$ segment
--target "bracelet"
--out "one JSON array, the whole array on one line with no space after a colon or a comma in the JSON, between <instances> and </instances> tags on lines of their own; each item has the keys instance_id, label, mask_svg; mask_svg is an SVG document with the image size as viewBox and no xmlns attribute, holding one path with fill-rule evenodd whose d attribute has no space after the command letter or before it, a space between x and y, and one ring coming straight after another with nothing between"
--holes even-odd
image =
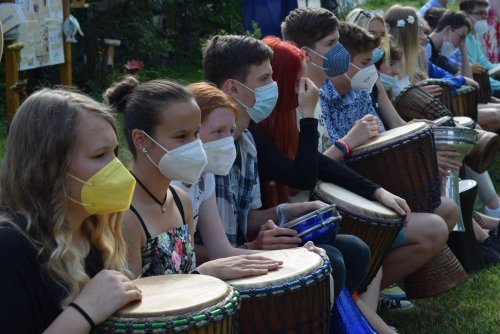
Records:
<instances>
[{"instance_id":1,"label":"bracelet","mask_svg":"<svg viewBox=\"0 0 500 334\"><path fill-rule=\"evenodd\" d=\"M278 225L280 226L286 223L287 223L288 220L285 213L285 208L287 204L285 203L281 203L283 204L279 204L276 208L276 212L278 217L279 223Z\"/></svg>"},{"instance_id":2,"label":"bracelet","mask_svg":"<svg viewBox=\"0 0 500 334\"><path fill-rule=\"evenodd\" d=\"M345 148L346 150L346 154L344 155L349 156L351 152L351 149L348 143L343 139L339 139L338 142L342 144Z\"/></svg>"},{"instance_id":3,"label":"bracelet","mask_svg":"<svg viewBox=\"0 0 500 334\"><path fill-rule=\"evenodd\" d=\"M347 152L346 148L343 144L338 141L335 141L334 144L335 147L340 150L344 157L345 155L346 157Z\"/></svg>"},{"instance_id":4,"label":"bracelet","mask_svg":"<svg viewBox=\"0 0 500 334\"><path fill-rule=\"evenodd\" d=\"M70 306L77 310L86 320L89 324L91 328L91 330L93 330L97 327L92 319L80 306L73 302L72 302L67 306Z\"/></svg>"}]
</instances>

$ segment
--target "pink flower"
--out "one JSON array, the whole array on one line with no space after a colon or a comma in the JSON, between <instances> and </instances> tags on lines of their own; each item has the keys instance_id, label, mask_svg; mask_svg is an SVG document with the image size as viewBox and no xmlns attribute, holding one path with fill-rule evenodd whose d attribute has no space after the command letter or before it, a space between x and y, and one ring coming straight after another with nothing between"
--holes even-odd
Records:
<instances>
[{"instance_id":1,"label":"pink flower","mask_svg":"<svg viewBox=\"0 0 500 334\"><path fill-rule=\"evenodd\" d=\"M178 239L177 239L175 243L174 250L175 252L181 256L183 255L183 245L182 240Z\"/></svg>"},{"instance_id":2,"label":"pink flower","mask_svg":"<svg viewBox=\"0 0 500 334\"><path fill-rule=\"evenodd\" d=\"M124 66L127 70L132 71L136 71L140 70L144 67L144 63L142 61L133 59L131 60L129 60Z\"/></svg>"},{"instance_id":3,"label":"pink flower","mask_svg":"<svg viewBox=\"0 0 500 334\"><path fill-rule=\"evenodd\" d=\"M172 253L172 260L174 264L175 269L178 271L180 270L181 258L181 256L175 251L173 252Z\"/></svg>"}]
</instances>

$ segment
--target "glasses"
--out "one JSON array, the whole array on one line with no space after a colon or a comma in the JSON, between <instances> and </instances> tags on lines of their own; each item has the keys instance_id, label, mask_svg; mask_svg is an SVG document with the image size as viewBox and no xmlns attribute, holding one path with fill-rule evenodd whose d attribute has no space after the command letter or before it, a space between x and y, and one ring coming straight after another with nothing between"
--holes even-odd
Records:
<instances>
[{"instance_id":1,"label":"glasses","mask_svg":"<svg viewBox=\"0 0 500 334\"><path fill-rule=\"evenodd\" d=\"M482 18L486 18L488 17L488 13L485 11L478 11L476 12L471 12L471 16L472 15Z\"/></svg>"},{"instance_id":2,"label":"glasses","mask_svg":"<svg viewBox=\"0 0 500 334\"><path fill-rule=\"evenodd\" d=\"M361 15L363 15L368 18L373 18L371 17L378 16L383 17L384 15L384 11L380 10L370 10L362 9L364 10L360 10L354 21L357 22Z\"/></svg>"},{"instance_id":3,"label":"glasses","mask_svg":"<svg viewBox=\"0 0 500 334\"><path fill-rule=\"evenodd\" d=\"M462 35L457 32L454 30L452 30L454 34L455 33L458 37L459 35L460 41L462 41L466 39L466 35Z\"/></svg>"}]
</instances>

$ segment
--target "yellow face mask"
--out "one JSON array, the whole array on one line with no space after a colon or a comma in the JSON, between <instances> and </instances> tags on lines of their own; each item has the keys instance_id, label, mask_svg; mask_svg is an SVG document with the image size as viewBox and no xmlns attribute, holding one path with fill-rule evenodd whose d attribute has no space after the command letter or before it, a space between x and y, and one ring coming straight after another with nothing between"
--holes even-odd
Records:
<instances>
[{"instance_id":1,"label":"yellow face mask","mask_svg":"<svg viewBox=\"0 0 500 334\"><path fill-rule=\"evenodd\" d=\"M68 196L69 199L82 205L89 214L107 214L126 210L130 207L136 182L134 178L130 173L116 157L108 164L86 181L84 181L79 178L68 173L68 176L83 184L81 192L81 203Z\"/></svg>"}]
</instances>

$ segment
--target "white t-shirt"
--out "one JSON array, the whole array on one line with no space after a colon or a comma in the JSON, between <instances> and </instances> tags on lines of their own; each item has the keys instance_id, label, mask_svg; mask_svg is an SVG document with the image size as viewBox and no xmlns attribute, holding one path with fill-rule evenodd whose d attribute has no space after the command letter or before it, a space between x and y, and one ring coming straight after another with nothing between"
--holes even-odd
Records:
<instances>
[{"instance_id":1,"label":"white t-shirt","mask_svg":"<svg viewBox=\"0 0 500 334\"><path fill-rule=\"evenodd\" d=\"M207 201L210 197L215 191L215 179L213 173L206 173L201 176L197 183L192 185L188 184L175 180L171 181L172 185L179 187L187 192L192 202L194 230L196 230L198 220L199 210L203 202Z\"/></svg>"}]
</instances>

